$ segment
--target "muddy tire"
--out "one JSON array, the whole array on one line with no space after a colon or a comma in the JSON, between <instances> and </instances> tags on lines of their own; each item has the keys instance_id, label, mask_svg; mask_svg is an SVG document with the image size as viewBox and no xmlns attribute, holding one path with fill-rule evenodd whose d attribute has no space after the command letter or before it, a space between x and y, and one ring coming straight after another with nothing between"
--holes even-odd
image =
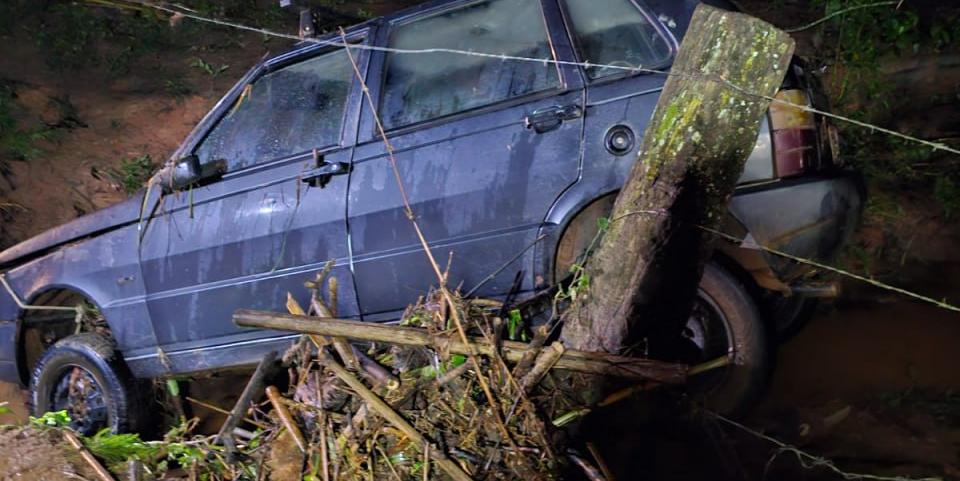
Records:
<instances>
[{"instance_id":1,"label":"muddy tire","mask_svg":"<svg viewBox=\"0 0 960 481\"><path fill-rule=\"evenodd\" d=\"M137 429L141 404L139 390L128 370L109 339L94 333L80 333L60 340L45 352L38 361L33 372L30 385L31 412L36 416L53 411L66 410L71 418L71 427L84 435L91 435L107 427L113 432L129 432Z\"/></svg>"},{"instance_id":2,"label":"muddy tire","mask_svg":"<svg viewBox=\"0 0 960 481\"><path fill-rule=\"evenodd\" d=\"M689 386L691 396L706 408L725 415L734 416L742 415L753 406L766 389L772 369L771 345L766 328L756 304L745 286L723 268L715 264L708 264L705 268L694 307L683 333L684 338L695 346L692 362L704 362L728 355L732 364L695 376L690 379Z\"/></svg>"}]
</instances>

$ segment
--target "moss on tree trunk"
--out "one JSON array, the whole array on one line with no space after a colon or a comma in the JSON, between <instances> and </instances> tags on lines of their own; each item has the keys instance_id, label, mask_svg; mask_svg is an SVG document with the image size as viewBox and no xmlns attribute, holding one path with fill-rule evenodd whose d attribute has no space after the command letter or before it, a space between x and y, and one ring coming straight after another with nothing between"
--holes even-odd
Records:
<instances>
[{"instance_id":1,"label":"moss on tree trunk","mask_svg":"<svg viewBox=\"0 0 960 481\"><path fill-rule=\"evenodd\" d=\"M762 96L773 96L784 79L793 51L793 39L770 24L749 16L701 5L696 10L643 139L639 157L616 201L607 230L598 248L587 261L586 272L590 281L586 296L580 296L566 317L562 337L569 347L588 351L621 352L644 336L660 337L666 340L678 333L691 308L704 264L712 249L711 236L700 227L718 227L747 157L753 147L768 101Z\"/></svg>"}]
</instances>

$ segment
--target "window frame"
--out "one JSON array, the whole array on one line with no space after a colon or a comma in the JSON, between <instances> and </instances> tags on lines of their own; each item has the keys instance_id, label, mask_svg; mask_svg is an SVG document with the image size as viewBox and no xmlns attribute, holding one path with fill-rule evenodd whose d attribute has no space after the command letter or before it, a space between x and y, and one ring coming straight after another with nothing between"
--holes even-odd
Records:
<instances>
[{"instance_id":1,"label":"window frame","mask_svg":"<svg viewBox=\"0 0 960 481\"><path fill-rule=\"evenodd\" d=\"M537 1L540 7L540 19L543 23L557 75L556 85L549 88L440 116L392 128L384 128L388 136L400 135L449 123L470 117L501 110L565 93L582 86L575 80L571 78L571 71L558 63L567 60L562 58L557 43L557 32L549 20L549 0L530 0ZM462 1L445 2L386 20L386 27L379 32L375 45L382 48L390 48L390 38L396 29L418 21L483 2L489 0L460 0ZM386 88L388 51L379 51L375 61L371 62L370 75L376 75L368 80L377 89L370 88L376 115L381 118L382 104ZM382 139L375 122L371 122L370 129L371 139ZM367 112L364 117L372 116L373 112ZM558 32L564 36L566 32Z\"/></svg>"},{"instance_id":2,"label":"window frame","mask_svg":"<svg viewBox=\"0 0 960 481\"><path fill-rule=\"evenodd\" d=\"M324 38L304 41L296 45L289 51L263 61L252 68L239 80L231 88L200 121L173 155L172 161L194 153L224 119L248 85L251 85L268 74L289 66L346 48L340 45L342 38L338 35L329 35ZM351 75L341 119L340 131L336 142L289 154L268 160L258 161L242 167L227 171L222 178L227 178L295 160L315 150L326 151L348 147L355 142L360 108L357 96L360 91L356 76ZM362 24L351 29L346 35L346 41L351 45L369 45L370 41L375 35L375 30L372 25ZM369 67L369 49L352 49L350 51L362 74Z\"/></svg>"},{"instance_id":3,"label":"window frame","mask_svg":"<svg viewBox=\"0 0 960 481\"><path fill-rule=\"evenodd\" d=\"M573 51L584 80L589 85L601 84L627 78L643 75L655 75L651 72L637 71L636 72L626 71L598 78L592 78L588 75L587 70L583 64L589 62L581 57L583 52L566 0L556 0L559 9L561 14L566 32L570 40ZM633 5L646 19L667 45L670 51L662 63L641 67L648 70L661 69L671 66L679 49L679 43L673 34L655 17L651 13L649 7L637 0L625 0Z\"/></svg>"}]
</instances>

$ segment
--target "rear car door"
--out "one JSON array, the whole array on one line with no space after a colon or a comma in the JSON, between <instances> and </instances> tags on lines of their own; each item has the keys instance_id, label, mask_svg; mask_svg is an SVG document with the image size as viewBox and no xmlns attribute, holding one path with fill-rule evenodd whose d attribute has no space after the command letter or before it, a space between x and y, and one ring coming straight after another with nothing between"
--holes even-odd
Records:
<instances>
[{"instance_id":1,"label":"rear car door","mask_svg":"<svg viewBox=\"0 0 960 481\"><path fill-rule=\"evenodd\" d=\"M267 62L249 81L240 83L215 114L217 120L185 153L195 153L203 164L225 159L229 168L223 178L165 197L159 214L150 220L141 248L141 262L147 293L147 302L159 341L175 372L249 362L265 349L289 338L289 334L238 329L230 318L237 308L283 310L288 291L305 307L310 299L304 285L331 259L335 262L331 275L340 279L337 313L347 318L359 314L350 271L345 216L349 163L359 113L354 69L343 48L313 45ZM354 33L352 41L363 41L364 32ZM330 165L343 167L331 175ZM367 55L356 56L363 66Z\"/></svg>"},{"instance_id":2,"label":"rear car door","mask_svg":"<svg viewBox=\"0 0 960 481\"><path fill-rule=\"evenodd\" d=\"M643 2L635 0L558 0L579 61L587 63L583 71L586 82L586 110L583 175L578 183L566 192L547 221L563 225L570 214L578 211L603 195L602 203L592 203L599 215L606 215L612 207L615 193L625 183L634 164L644 132L657 104L666 76L649 70L669 70L678 45L669 28L677 23L664 13L657 15ZM771 140L769 122L764 118L755 148L747 160L744 172L740 179L741 185L767 183L774 178ZM575 235L565 236L555 255L556 262L552 277L557 281L568 275L568 267L576 261L593 237L596 228L580 229ZM693 8L666 2L657 2L662 11L668 3L670 10L684 26ZM738 201L736 197L731 205L735 212Z\"/></svg>"},{"instance_id":3,"label":"rear car door","mask_svg":"<svg viewBox=\"0 0 960 481\"><path fill-rule=\"evenodd\" d=\"M587 82L586 120L584 145L585 159L583 180L577 187L595 195L619 190L636 160L640 141L655 107L667 76L640 71L632 71L628 68L657 69L668 69L676 48L676 42L648 12L632 0L559 0L563 13L580 61L595 65L583 69Z\"/></svg>"},{"instance_id":4,"label":"rear car door","mask_svg":"<svg viewBox=\"0 0 960 481\"><path fill-rule=\"evenodd\" d=\"M438 260L444 264L452 253L449 285L468 290L502 267L477 293L491 298L508 292L519 270L523 272L521 290L534 289L532 244L551 204L579 176L583 115L582 81L578 70L550 61L572 59L572 50L564 34L546 26L559 24L559 14L553 1L521 0L455 1L390 20L377 42L388 50L374 55L369 82L377 110L364 109L351 179L348 213L357 290L364 320L390 320L437 281L404 210L403 201L373 115L378 115L396 152L397 168L411 207ZM474 51L478 56L435 49Z\"/></svg>"}]
</instances>

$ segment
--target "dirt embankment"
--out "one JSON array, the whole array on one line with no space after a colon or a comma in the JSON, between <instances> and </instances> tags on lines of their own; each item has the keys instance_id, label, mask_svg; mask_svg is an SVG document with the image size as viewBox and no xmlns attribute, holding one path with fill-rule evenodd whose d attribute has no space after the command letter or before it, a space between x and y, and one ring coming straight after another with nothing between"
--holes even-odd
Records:
<instances>
[{"instance_id":1,"label":"dirt embankment","mask_svg":"<svg viewBox=\"0 0 960 481\"><path fill-rule=\"evenodd\" d=\"M83 214L95 211L125 198L123 162L148 154L155 165L163 163L194 126L237 79L269 50L282 51L288 43L276 41L266 43L259 37L247 34L214 32L184 40L184 45L171 47L134 60L127 75L118 76L102 65L63 70L51 68L31 29L15 29L3 39L5 53L0 56L0 80L13 90L17 107L14 114L21 129L50 129L49 139L36 140L34 154L24 160L12 158L1 159L10 171L4 176L10 188L0 183L6 201L15 205L6 211L13 217L3 226L7 238L0 239L0 247L18 242ZM214 67L216 76L203 69L198 58Z\"/></svg>"},{"instance_id":2,"label":"dirt embankment","mask_svg":"<svg viewBox=\"0 0 960 481\"><path fill-rule=\"evenodd\" d=\"M163 163L194 126L238 78L268 51L283 51L288 43L274 41L266 43L259 36L215 31L183 40L183 45L168 48L135 60L128 75L116 76L101 64L65 70L52 68L37 42L36 29L25 26L0 37L4 47L0 59L0 84L12 89L14 106L10 111L21 131L48 130L52 134L31 144L32 155L23 160L0 151L0 204L6 206L0 230L0 249L4 248L87 213L103 208L126 198L123 168L125 161L147 155L156 166ZM25 397L18 387L0 383L0 402L8 402L12 412L0 415L0 423L23 421L26 415ZM214 76L195 65L202 58L225 70Z\"/></svg>"}]
</instances>

